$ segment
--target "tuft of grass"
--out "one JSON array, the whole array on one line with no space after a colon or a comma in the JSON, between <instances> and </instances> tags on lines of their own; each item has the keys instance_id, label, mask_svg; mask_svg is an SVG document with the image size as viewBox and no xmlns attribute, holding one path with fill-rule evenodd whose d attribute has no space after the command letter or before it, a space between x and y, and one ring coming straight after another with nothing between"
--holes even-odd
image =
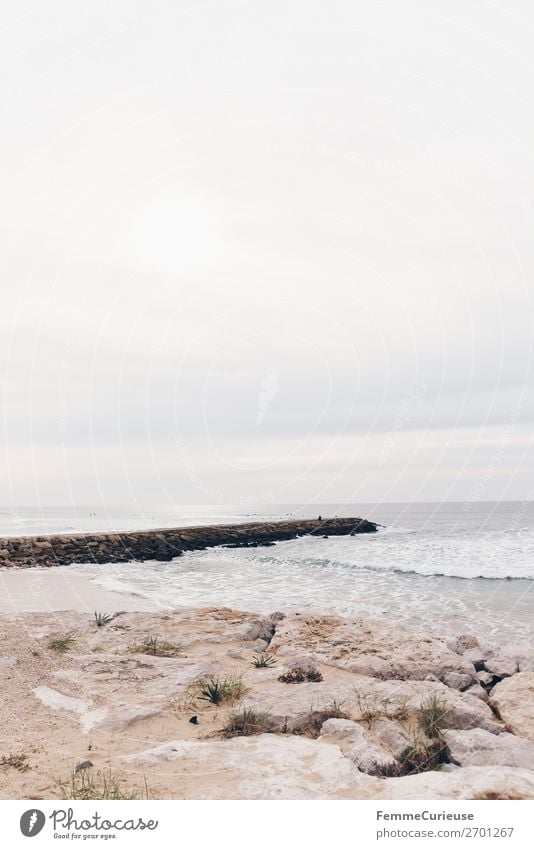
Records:
<instances>
[{"instance_id":1,"label":"tuft of grass","mask_svg":"<svg viewBox=\"0 0 534 849\"><path fill-rule=\"evenodd\" d=\"M94 614L95 623L97 627L102 627L112 621L113 617L106 613L95 611Z\"/></svg>"},{"instance_id":2,"label":"tuft of grass","mask_svg":"<svg viewBox=\"0 0 534 849\"><path fill-rule=\"evenodd\" d=\"M269 714L265 712L257 710L251 707L244 707L237 711L233 711L229 713L225 724L222 730L223 736L248 736L265 732L269 729Z\"/></svg>"},{"instance_id":3,"label":"tuft of grass","mask_svg":"<svg viewBox=\"0 0 534 849\"><path fill-rule=\"evenodd\" d=\"M394 719L403 720L407 720L409 716L409 699L405 698L396 700L392 708L387 714L387 718Z\"/></svg>"},{"instance_id":4,"label":"tuft of grass","mask_svg":"<svg viewBox=\"0 0 534 849\"><path fill-rule=\"evenodd\" d=\"M325 711L329 713L328 718L348 718L348 714L343 708L345 704L345 700L339 701L334 698L329 702L325 705Z\"/></svg>"},{"instance_id":5,"label":"tuft of grass","mask_svg":"<svg viewBox=\"0 0 534 849\"><path fill-rule=\"evenodd\" d=\"M144 654L161 657L176 657L182 654L182 647L161 639L155 636L145 638L141 645L131 647L129 650L131 653Z\"/></svg>"},{"instance_id":6,"label":"tuft of grass","mask_svg":"<svg viewBox=\"0 0 534 849\"><path fill-rule=\"evenodd\" d=\"M442 738L428 739L416 734L410 743L399 756L399 775L410 775L438 769L446 760L446 749L445 744Z\"/></svg>"},{"instance_id":7,"label":"tuft of grass","mask_svg":"<svg viewBox=\"0 0 534 849\"><path fill-rule=\"evenodd\" d=\"M424 700L415 714L417 728L410 743L404 750L398 758L400 775L409 775L438 769L448 760L446 746L443 735L443 731L447 726L449 706L445 699L437 695L433 695Z\"/></svg>"},{"instance_id":8,"label":"tuft of grass","mask_svg":"<svg viewBox=\"0 0 534 849\"><path fill-rule=\"evenodd\" d=\"M54 638L48 642L48 646L49 648L59 654L63 654L71 649L76 639L75 632L71 632L66 635Z\"/></svg>"},{"instance_id":9,"label":"tuft of grass","mask_svg":"<svg viewBox=\"0 0 534 849\"><path fill-rule=\"evenodd\" d=\"M27 764L28 755L22 753L17 754L12 754L8 756L4 756L0 757L0 767L11 767L16 769L21 772L25 772L30 768L28 762Z\"/></svg>"},{"instance_id":10,"label":"tuft of grass","mask_svg":"<svg viewBox=\"0 0 534 849\"><path fill-rule=\"evenodd\" d=\"M312 682L319 682L323 680L323 677L320 671L316 668L311 667L306 669L299 667L291 669L278 677L278 681L285 683L300 683L305 681Z\"/></svg>"},{"instance_id":11,"label":"tuft of grass","mask_svg":"<svg viewBox=\"0 0 534 849\"><path fill-rule=\"evenodd\" d=\"M198 681L196 687L196 698L218 705L224 702L231 704L241 699L248 693L250 689L243 679L243 675L236 675L222 678L215 676Z\"/></svg>"},{"instance_id":12,"label":"tuft of grass","mask_svg":"<svg viewBox=\"0 0 534 849\"><path fill-rule=\"evenodd\" d=\"M125 779L119 778L113 774L111 768L103 771L83 770L76 774L72 774L68 782L58 782L62 793L62 798L70 800L130 800L153 799L154 795L150 792L145 775L140 787L127 787Z\"/></svg>"},{"instance_id":13,"label":"tuft of grass","mask_svg":"<svg viewBox=\"0 0 534 849\"><path fill-rule=\"evenodd\" d=\"M380 698L374 695L363 695L357 691L356 696L356 703L359 713L358 720L372 723L380 718L394 719L407 720L409 713L407 699L397 700L393 700L388 697Z\"/></svg>"},{"instance_id":14,"label":"tuft of grass","mask_svg":"<svg viewBox=\"0 0 534 849\"><path fill-rule=\"evenodd\" d=\"M261 652L251 661L252 665L258 668L271 668L276 665L277 661L273 654L265 652Z\"/></svg>"},{"instance_id":15,"label":"tuft of grass","mask_svg":"<svg viewBox=\"0 0 534 849\"><path fill-rule=\"evenodd\" d=\"M441 697L434 695L429 697L421 703L420 707L416 713L417 724L423 734L430 739L437 739L441 738L442 732L447 726L449 709L448 703Z\"/></svg>"},{"instance_id":16,"label":"tuft of grass","mask_svg":"<svg viewBox=\"0 0 534 849\"><path fill-rule=\"evenodd\" d=\"M320 682L324 679L321 673L318 669L314 668L312 669L308 669L306 673L306 680L309 682Z\"/></svg>"}]
</instances>

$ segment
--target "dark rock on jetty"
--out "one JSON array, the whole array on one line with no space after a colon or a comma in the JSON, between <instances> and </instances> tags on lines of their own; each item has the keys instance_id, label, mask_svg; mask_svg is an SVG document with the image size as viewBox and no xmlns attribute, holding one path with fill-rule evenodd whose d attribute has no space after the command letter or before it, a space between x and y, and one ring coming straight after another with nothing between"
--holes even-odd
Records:
<instances>
[{"instance_id":1,"label":"dark rock on jetty","mask_svg":"<svg viewBox=\"0 0 534 849\"><path fill-rule=\"evenodd\" d=\"M241 547L255 547L307 535L349 535L374 532L378 529L375 523L358 518L334 518L330 519L251 523L231 525L217 525L118 533L107 533L12 537L0 538L0 567L50 566L77 563L103 563L153 560L169 561L186 551L199 550L216 546Z\"/></svg>"}]
</instances>

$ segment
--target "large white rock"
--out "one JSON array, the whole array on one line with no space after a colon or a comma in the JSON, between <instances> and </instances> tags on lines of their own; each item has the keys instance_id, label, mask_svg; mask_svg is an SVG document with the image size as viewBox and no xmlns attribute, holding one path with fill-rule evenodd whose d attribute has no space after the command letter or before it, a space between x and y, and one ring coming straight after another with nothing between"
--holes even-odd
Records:
<instances>
[{"instance_id":1,"label":"large white rock","mask_svg":"<svg viewBox=\"0 0 534 849\"><path fill-rule=\"evenodd\" d=\"M461 699L449 700L450 708L447 714L447 723L450 728L461 730L466 730L474 728L481 728L493 734L498 734L504 730L502 724L498 722L490 707L481 699L474 698L467 693Z\"/></svg>"},{"instance_id":2,"label":"large white rock","mask_svg":"<svg viewBox=\"0 0 534 849\"><path fill-rule=\"evenodd\" d=\"M519 672L497 684L490 692L490 704L495 708L506 725L511 731L522 737L534 740L534 672Z\"/></svg>"},{"instance_id":3,"label":"large white rock","mask_svg":"<svg viewBox=\"0 0 534 849\"><path fill-rule=\"evenodd\" d=\"M519 671L519 665L517 657L511 654L500 654L485 661L485 668L489 673L500 678L508 677L513 675Z\"/></svg>"},{"instance_id":4,"label":"large white rock","mask_svg":"<svg viewBox=\"0 0 534 849\"><path fill-rule=\"evenodd\" d=\"M373 775L384 775L396 768L396 759L376 742L369 732L359 723L350 720L333 718L326 721L321 728L321 736L338 744L343 751L361 771Z\"/></svg>"},{"instance_id":5,"label":"large white rock","mask_svg":"<svg viewBox=\"0 0 534 849\"><path fill-rule=\"evenodd\" d=\"M411 740L409 734L399 723L387 718L380 718L373 723L372 730L373 734L383 746L390 750L395 758L399 758L410 744Z\"/></svg>"},{"instance_id":6,"label":"large white rock","mask_svg":"<svg viewBox=\"0 0 534 849\"><path fill-rule=\"evenodd\" d=\"M449 648L445 640L428 634L413 634L393 622L377 620L341 619L336 617L291 614L278 624L271 646L281 656L299 653L311 655L320 662L352 671L363 675L386 679L423 680L430 674L458 689L469 686L475 679L475 670L473 664Z\"/></svg>"},{"instance_id":7,"label":"large white rock","mask_svg":"<svg viewBox=\"0 0 534 849\"><path fill-rule=\"evenodd\" d=\"M367 794L366 788L378 782L359 772L348 758L344 757L339 747L301 737L265 734L251 737L241 737L228 740L193 742L180 740L167 742L142 752L123 757L123 761L129 764L156 765L162 761L178 760L184 798L235 799L331 799L343 797L354 798Z\"/></svg>"},{"instance_id":8,"label":"large white rock","mask_svg":"<svg viewBox=\"0 0 534 849\"><path fill-rule=\"evenodd\" d=\"M485 689L478 683L474 684L462 692L466 695L475 697L485 702L489 701L488 700L488 695Z\"/></svg>"},{"instance_id":9,"label":"large white rock","mask_svg":"<svg viewBox=\"0 0 534 849\"><path fill-rule=\"evenodd\" d=\"M80 699L68 696L56 690L44 685L34 688L33 692L42 703L54 710L64 710L80 714L86 713L90 706L90 702Z\"/></svg>"},{"instance_id":10,"label":"large white rock","mask_svg":"<svg viewBox=\"0 0 534 849\"><path fill-rule=\"evenodd\" d=\"M500 651L496 651L491 657L485 660L485 668L491 673L499 677L507 677L513 675L518 672L534 671L534 652L524 647L512 646L506 646L506 648Z\"/></svg>"},{"instance_id":11,"label":"large white rock","mask_svg":"<svg viewBox=\"0 0 534 849\"><path fill-rule=\"evenodd\" d=\"M327 712L334 704L353 719L360 720L373 713L373 719L394 718L396 713L404 711L411 716L431 697L436 696L448 706L447 716L448 726L457 729L480 727L493 733L498 733L505 728L495 717L488 705L481 700L449 688L440 682L426 681L384 681L362 676L355 676L352 683L346 680L346 675L340 680L327 680L317 683L282 684L272 679L278 674L277 670L267 670L274 675L254 677L254 691L244 704L257 707L259 703L276 719L275 728L293 731L304 725L310 713Z\"/></svg>"},{"instance_id":12,"label":"large white rock","mask_svg":"<svg viewBox=\"0 0 534 849\"><path fill-rule=\"evenodd\" d=\"M94 730L119 732L132 724L152 717L162 712L164 705L157 703L155 704L117 704L110 707L102 707L83 714L81 718L81 724L84 734Z\"/></svg>"},{"instance_id":13,"label":"large white rock","mask_svg":"<svg viewBox=\"0 0 534 849\"><path fill-rule=\"evenodd\" d=\"M517 737L512 734L505 732L496 736L478 728L467 731L446 731L444 735L450 759L455 763L461 766L505 766L525 768L534 768L534 742Z\"/></svg>"},{"instance_id":14,"label":"large white rock","mask_svg":"<svg viewBox=\"0 0 534 849\"><path fill-rule=\"evenodd\" d=\"M404 705L409 713L415 712L432 697L438 698L448 706L447 715L448 726L457 729L466 729L474 727L481 727L496 734L505 729L496 719L489 706L479 699L450 688L439 682L427 681L374 681L370 679L360 679L355 682L353 690L356 701L364 707L384 709L391 713Z\"/></svg>"},{"instance_id":15,"label":"large white rock","mask_svg":"<svg viewBox=\"0 0 534 849\"><path fill-rule=\"evenodd\" d=\"M433 771L405 777L384 779L374 790L375 794L374 798L418 800L427 799L465 799L488 798L492 799L505 798L534 798L534 771L509 767L474 767L460 768L450 771Z\"/></svg>"}]
</instances>

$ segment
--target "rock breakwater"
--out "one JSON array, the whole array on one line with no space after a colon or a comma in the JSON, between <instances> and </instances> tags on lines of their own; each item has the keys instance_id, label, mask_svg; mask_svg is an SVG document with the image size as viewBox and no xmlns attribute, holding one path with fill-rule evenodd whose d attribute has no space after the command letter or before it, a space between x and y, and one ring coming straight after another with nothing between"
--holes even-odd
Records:
<instances>
[{"instance_id":1,"label":"rock breakwater","mask_svg":"<svg viewBox=\"0 0 534 849\"><path fill-rule=\"evenodd\" d=\"M0 567L23 567L65 565L75 563L103 563L154 560L169 561L187 551L199 550L216 546L249 547L265 545L306 535L347 535L376 532L377 527L375 523L359 518L333 518L329 519L303 520L202 526L130 532L9 537L0 538Z\"/></svg>"}]
</instances>

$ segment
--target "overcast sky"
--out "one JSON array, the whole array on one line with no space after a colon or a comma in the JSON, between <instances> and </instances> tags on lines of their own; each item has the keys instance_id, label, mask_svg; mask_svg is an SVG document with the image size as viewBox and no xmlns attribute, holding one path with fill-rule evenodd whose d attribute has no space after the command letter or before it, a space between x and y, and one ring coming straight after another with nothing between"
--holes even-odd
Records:
<instances>
[{"instance_id":1,"label":"overcast sky","mask_svg":"<svg viewBox=\"0 0 534 849\"><path fill-rule=\"evenodd\" d=\"M202 3L198 0L63 0L4 0L0 38L2 299L0 317L4 423L1 504L132 503L138 504L532 498L534 396L532 390L534 239L534 7L524 0L500 4L483 0L282 0Z\"/></svg>"}]
</instances>

